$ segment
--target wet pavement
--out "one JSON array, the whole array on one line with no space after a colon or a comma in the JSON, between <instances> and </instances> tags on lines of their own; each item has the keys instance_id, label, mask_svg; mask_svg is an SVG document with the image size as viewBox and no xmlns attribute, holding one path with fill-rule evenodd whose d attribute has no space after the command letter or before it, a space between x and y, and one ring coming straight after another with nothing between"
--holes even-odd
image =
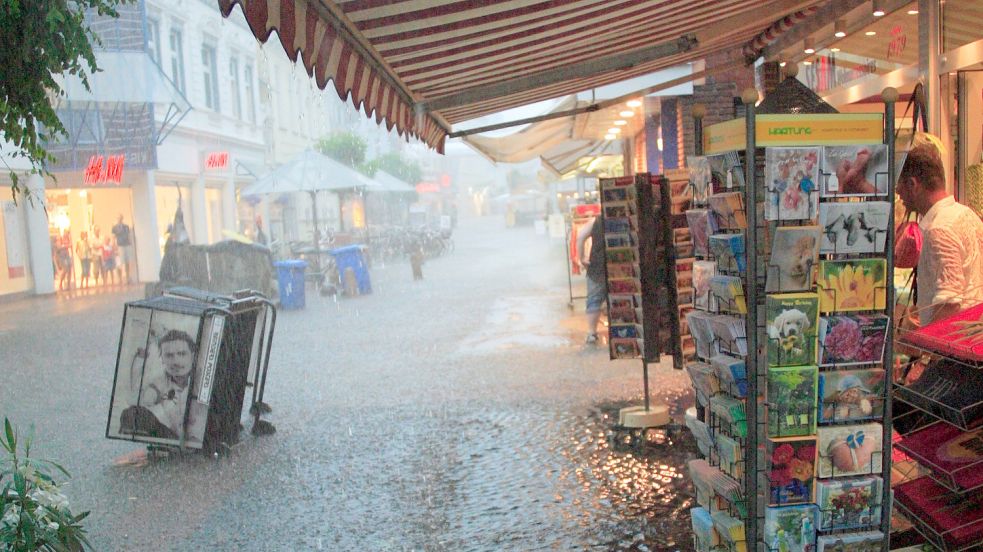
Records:
<instances>
[{"instance_id":1,"label":"wet pavement","mask_svg":"<svg viewBox=\"0 0 983 552\"><path fill-rule=\"evenodd\" d=\"M336 301L308 294L306 310L281 312L276 330L267 393L277 434L257 439L248 435L222 459L193 455L152 462L145 466L114 466L113 460L139 447L103 438L124 300L140 297L137 289L72 299L50 297L0 304L0 348L3 352L0 410L24 428L33 423L39 454L60 461L75 476L66 487L75 507L93 511L86 523L95 550L691 550L688 509L693 503L683 467L697 452L684 429L640 448L617 447L609 431L619 408L641 400L641 364L637 361L609 361L605 349L584 349L582 300L570 311L562 244L525 228L504 229L500 218L461 220L454 253L424 264L424 281L414 282L407 262L373 267L373 295ZM664 365L651 367L653 397L669 404L677 422L692 399L685 375Z\"/></svg>"}]
</instances>

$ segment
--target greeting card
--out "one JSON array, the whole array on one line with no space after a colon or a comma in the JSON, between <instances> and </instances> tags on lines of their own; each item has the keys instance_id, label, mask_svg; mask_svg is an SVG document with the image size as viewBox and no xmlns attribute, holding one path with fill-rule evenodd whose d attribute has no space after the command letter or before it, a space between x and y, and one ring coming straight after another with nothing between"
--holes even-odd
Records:
<instances>
[{"instance_id":1,"label":"greeting card","mask_svg":"<svg viewBox=\"0 0 983 552\"><path fill-rule=\"evenodd\" d=\"M825 146L822 153L820 195L826 197L857 197L887 195L888 189L888 153L886 144L871 144L867 145Z\"/></svg>"},{"instance_id":2,"label":"greeting card","mask_svg":"<svg viewBox=\"0 0 983 552\"><path fill-rule=\"evenodd\" d=\"M882 460L882 439L883 429L879 422L859 425L820 427L818 431L818 450L819 458L817 474L819 478L838 477L853 475L867 475L881 472Z\"/></svg>"},{"instance_id":3,"label":"greeting card","mask_svg":"<svg viewBox=\"0 0 983 552\"><path fill-rule=\"evenodd\" d=\"M697 398L702 400L704 406L709 398L718 393L720 389L716 374L710 365L703 362L689 362L685 368L691 379L694 387L697 392Z\"/></svg>"},{"instance_id":4,"label":"greeting card","mask_svg":"<svg viewBox=\"0 0 983 552\"><path fill-rule=\"evenodd\" d=\"M693 310L686 313L685 317L687 325L694 340L696 345L697 355L701 358L708 359L719 352L719 340L715 338L711 320L714 315L701 311Z\"/></svg>"},{"instance_id":5,"label":"greeting card","mask_svg":"<svg viewBox=\"0 0 983 552\"><path fill-rule=\"evenodd\" d=\"M710 548L714 547L720 544L720 538L714 526L709 511L702 507L697 507L690 510L691 517L692 529L697 541L697 548L709 552Z\"/></svg>"},{"instance_id":6,"label":"greeting card","mask_svg":"<svg viewBox=\"0 0 983 552\"><path fill-rule=\"evenodd\" d=\"M745 239L743 233L739 234L714 234L709 237L709 243L710 253L717 262L718 271L727 272L736 272L743 273L746 269L745 246Z\"/></svg>"},{"instance_id":7,"label":"greeting card","mask_svg":"<svg viewBox=\"0 0 983 552\"><path fill-rule=\"evenodd\" d=\"M892 203L880 201L867 201L865 202L827 202L820 204L819 215L819 224L822 234L820 241L820 254L829 254L884 253Z\"/></svg>"},{"instance_id":8,"label":"greeting card","mask_svg":"<svg viewBox=\"0 0 983 552\"><path fill-rule=\"evenodd\" d=\"M817 360L817 332L819 305L819 297L814 293L788 293L790 294L766 295L766 307L768 346L768 362L770 366L787 366L815 364Z\"/></svg>"},{"instance_id":9,"label":"greeting card","mask_svg":"<svg viewBox=\"0 0 983 552\"><path fill-rule=\"evenodd\" d=\"M710 164L705 156L688 156L686 160L686 164L689 174L689 182L694 204L705 204L710 193L711 189L712 176Z\"/></svg>"},{"instance_id":10,"label":"greeting card","mask_svg":"<svg viewBox=\"0 0 983 552\"><path fill-rule=\"evenodd\" d=\"M638 261L634 247L622 247L620 248L606 248L605 252L607 261L610 264L616 264L625 263L632 264Z\"/></svg>"},{"instance_id":11,"label":"greeting card","mask_svg":"<svg viewBox=\"0 0 983 552\"><path fill-rule=\"evenodd\" d=\"M694 255L701 257L705 257L709 255L709 236L713 234L717 231L716 221L711 212L707 209L699 208L686 211L686 219L690 232L690 236L693 246Z\"/></svg>"},{"instance_id":12,"label":"greeting card","mask_svg":"<svg viewBox=\"0 0 983 552\"><path fill-rule=\"evenodd\" d=\"M725 434L718 434L715 440L715 448L721 471L725 473L736 480L741 480L743 476L743 449L740 443L735 439Z\"/></svg>"},{"instance_id":13,"label":"greeting card","mask_svg":"<svg viewBox=\"0 0 983 552\"><path fill-rule=\"evenodd\" d=\"M819 376L819 394L821 402L819 423L827 423L879 419L883 418L885 373L884 369L865 369L859 370L822 372Z\"/></svg>"},{"instance_id":14,"label":"greeting card","mask_svg":"<svg viewBox=\"0 0 983 552\"><path fill-rule=\"evenodd\" d=\"M723 393L719 393L710 397L710 411L712 415L716 416L723 434L736 438L743 438L747 436L747 432L746 415L744 402L728 395Z\"/></svg>"},{"instance_id":15,"label":"greeting card","mask_svg":"<svg viewBox=\"0 0 983 552\"><path fill-rule=\"evenodd\" d=\"M849 260L825 260L820 262L818 288L820 299L820 311L825 312L837 312L871 310L883 310L886 306L886 264L884 259L851 259Z\"/></svg>"},{"instance_id":16,"label":"greeting card","mask_svg":"<svg viewBox=\"0 0 983 552\"><path fill-rule=\"evenodd\" d=\"M787 552L813 552L817 536L817 524L818 510L814 504L776 507L767 507L765 510L764 543L770 551Z\"/></svg>"},{"instance_id":17,"label":"greeting card","mask_svg":"<svg viewBox=\"0 0 983 552\"><path fill-rule=\"evenodd\" d=\"M710 283L710 294L719 311L740 314L746 314L747 310L745 298L741 278L736 276L720 275L711 276Z\"/></svg>"},{"instance_id":18,"label":"greeting card","mask_svg":"<svg viewBox=\"0 0 983 552\"><path fill-rule=\"evenodd\" d=\"M746 552L746 539L745 534L744 521L729 515L723 511L711 514L714 526L728 550L733 550L736 552Z\"/></svg>"},{"instance_id":19,"label":"greeting card","mask_svg":"<svg viewBox=\"0 0 983 552\"><path fill-rule=\"evenodd\" d=\"M772 245L772 251L767 270L766 292L801 291L811 290L814 283L814 270L818 262L819 226L783 226L776 229Z\"/></svg>"},{"instance_id":20,"label":"greeting card","mask_svg":"<svg viewBox=\"0 0 983 552\"><path fill-rule=\"evenodd\" d=\"M879 531L866 531L855 533L844 533L832 535L822 535L817 538L817 552L875 552L879 550L885 538L883 533ZM935 552L933 548L926 552ZM896 550L893 552L901 552L901 550Z\"/></svg>"},{"instance_id":21,"label":"greeting card","mask_svg":"<svg viewBox=\"0 0 983 552\"><path fill-rule=\"evenodd\" d=\"M716 301L711 291L710 280L716 273L716 263L713 261L704 261L698 260L693 262L692 267L692 284L694 297L693 300L696 308L707 311L717 311Z\"/></svg>"},{"instance_id":22,"label":"greeting card","mask_svg":"<svg viewBox=\"0 0 983 552\"><path fill-rule=\"evenodd\" d=\"M705 422L701 421L695 416L687 412L685 415L685 423L687 427L691 432L703 457L709 457L714 446L714 440L710 432L709 427Z\"/></svg>"},{"instance_id":23,"label":"greeting card","mask_svg":"<svg viewBox=\"0 0 983 552\"><path fill-rule=\"evenodd\" d=\"M739 358L723 354L719 354L711 358L710 363L722 388L735 397L742 398L746 396L747 390L747 378L744 360Z\"/></svg>"},{"instance_id":24,"label":"greeting card","mask_svg":"<svg viewBox=\"0 0 983 552\"><path fill-rule=\"evenodd\" d=\"M816 435L816 404L818 369L814 366L795 366L793 367L769 367L767 378L767 424L769 437L792 437Z\"/></svg>"},{"instance_id":25,"label":"greeting card","mask_svg":"<svg viewBox=\"0 0 983 552\"><path fill-rule=\"evenodd\" d=\"M765 471L769 489L769 505L777 505L808 503L813 502L815 473L816 449L816 438L805 439L767 440Z\"/></svg>"},{"instance_id":26,"label":"greeting card","mask_svg":"<svg viewBox=\"0 0 983 552\"><path fill-rule=\"evenodd\" d=\"M744 172L737 151L724 152L726 153L707 156L711 169L714 191L719 192L723 190L730 190L736 187L743 187L745 182L744 177Z\"/></svg>"},{"instance_id":27,"label":"greeting card","mask_svg":"<svg viewBox=\"0 0 983 552\"><path fill-rule=\"evenodd\" d=\"M816 488L817 503L820 511L819 530L834 530L867 528L879 525L881 518L882 479L876 475L867 477L840 479L841 478L818 480Z\"/></svg>"},{"instance_id":28,"label":"greeting card","mask_svg":"<svg viewBox=\"0 0 983 552\"><path fill-rule=\"evenodd\" d=\"M718 227L722 229L742 229L747 227L747 221L744 203L744 197L742 192L725 192L710 196L709 203Z\"/></svg>"},{"instance_id":29,"label":"greeting card","mask_svg":"<svg viewBox=\"0 0 983 552\"><path fill-rule=\"evenodd\" d=\"M708 319L715 343L715 347L714 354L721 352L742 356L747 354L747 346L745 322L744 318L739 316L721 315L709 315Z\"/></svg>"},{"instance_id":30,"label":"greeting card","mask_svg":"<svg viewBox=\"0 0 983 552\"><path fill-rule=\"evenodd\" d=\"M641 339L633 338L618 338L612 337L609 342L611 359L623 359L640 358L641 354Z\"/></svg>"},{"instance_id":31,"label":"greeting card","mask_svg":"<svg viewBox=\"0 0 983 552\"><path fill-rule=\"evenodd\" d=\"M766 178L766 193L765 218L770 221L781 220L802 220L815 218L818 198L819 167L820 147L792 148L766 148L765 174Z\"/></svg>"},{"instance_id":32,"label":"greeting card","mask_svg":"<svg viewBox=\"0 0 983 552\"><path fill-rule=\"evenodd\" d=\"M853 314L849 315L833 315L821 317L819 323L820 366L844 366L877 363L882 362L889 320L889 316L878 314L874 315Z\"/></svg>"}]
</instances>

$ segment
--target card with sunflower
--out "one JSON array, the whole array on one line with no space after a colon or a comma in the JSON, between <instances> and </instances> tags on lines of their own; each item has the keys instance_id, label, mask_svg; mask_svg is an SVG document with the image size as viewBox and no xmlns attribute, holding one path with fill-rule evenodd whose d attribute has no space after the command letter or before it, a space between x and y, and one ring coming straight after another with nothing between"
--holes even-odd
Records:
<instances>
[{"instance_id":1,"label":"card with sunflower","mask_svg":"<svg viewBox=\"0 0 983 552\"><path fill-rule=\"evenodd\" d=\"M842 312L851 311L882 310L886 308L886 276L887 272L885 259L873 259L825 260L820 262L819 278L817 282L820 299L820 312Z\"/></svg>"}]
</instances>

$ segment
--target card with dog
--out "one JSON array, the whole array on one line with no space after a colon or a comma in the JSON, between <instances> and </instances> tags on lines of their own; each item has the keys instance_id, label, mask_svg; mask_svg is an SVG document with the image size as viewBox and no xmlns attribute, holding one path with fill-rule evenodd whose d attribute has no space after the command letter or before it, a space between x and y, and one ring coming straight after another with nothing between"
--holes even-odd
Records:
<instances>
[{"instance_id":1,"label":"card with dog","mask_svg":"<svg viewBox=\"0 0 983 552\"><path fill-rule=\"evenodd\" d=\"M809 147L787 148L772 147L766 149L765 174L766 193L765 218L770 221L803 220L814 220L817 213L820 147Z\"/></svg>"},{"instance_id":2,"label":"card with dog","mask_svg":"<svg viewBox=\"0 0 983 552\"><path fill-rule=\"evenodd\" d=\"M820 423L828 423L879 419L883 418L885 375L885 369L864 369L862 370L852 370L824 372L819 375Z\"/></svg>"},{"instance_id":3,"label":"card with dog","mask_svg":"<svg viewBox=\"0 0 983 552\"><path fill-rule=\"evenodd\" d=\"M744 233L738 234L714 234L709 237L709 246L711 254L717 262L718 271L725 272L734 272L743 273L746 267L745 248L745 242Z\"/></svg>"},{"instance_id":4,"label":"card with dog","mask_svg":"<svg viewBox=\"0 0 983 552\"><path fill-rule=\"evenodd\" d=\"M695 256L706 257L709 253L708 239L710 235L716 232L717 228L715 219L712 214L708 209L691 209L686 212L687 224L689 228L694 252Z\"/></svg>"},{"instance_id":5,"label":"card with dog","mask_svg":"<svg viewBox=\"0 0 983 552\"><path fill-rule=\"evenodd\" d=\"M776 229L772 244L772 251L767 271L766 292L804 291L812 289L814 282L814 270L818 263L819 243L819 226L783 226Z\"/></svg>"},{"instance_id":6,"label":"card with dog","mask_svg":"<svg viewBox=\"0 0 983 552\"><path fill-rule=\"evenodd\" d=\"M709 203L719 228L728 229L742 229L747 227L747 222L744 204L744 197L742 192L726 192L710 196Z\"/></svg>"},{"instance_id":7,"label":"card with dog","mask_svg":"<svg viewBox=\"0 0 983 552\"><path fill-rule=\"evenodd\" d=\"M818 284L820 300L820 311L825 312L836 312L874 310L885 310L886 292L886 261L882 259L852 259L850 260L825 260L820 262Z\"/></svg>"},{"instance_id":8,"label":"card with dog","mask_svg":"<svg viewBox=\"0 0 983 552\"><path fill-rule=\"evenodd\" d=\"M817 334L819 303L819 297L814 293L793 293L766 296L766 307L768 342L768 362L770 366L781 366L812 365L817 363Z\"/></svg>"},{"instance_id":9,"label":"card with dog","mask_svg":"<svg viewBox=\"0 0 983 552\"><path fill-rule=\"evenodd\" d=\"M819 224L822 234L820 245L820 254L831 254L883 253L886 244L891 203L880 201L869 201L865 202L825 202L820 205Z\"/></svg>"},{"instance_id":10,"label":"card with dog","mask_svg":"<svg viewBox=\"0 0 983 552\"><path fill-rule=\"evenodd\" d=\"M833 315L821 317L819 323L820 366L843 366L878 363L882 362L889 319L886 315L851 314L853 315Z\"/></svg>"},{"instance_id":11,"label":"card with dog","mask_svg":"<svg viewBox=\"0 0 983 552\"><path fill-rule=\"evenodd\" d=\"M867 423L869 424L820 427L818 431L818 448L819 460L816 474L821 478L877 474L882 472L882 439L883 429L881 423Z\"/></svg>"},{"instance_id":12,"label":"card with dog","mask_svg":"<svg viewBox=\"0 0 983 552\"><path fill-rule=\"evenodd\" d=\"M825 197L887 196L888 186L888 153L886 144L871 144L872 145L825 146L822 151L820 196Z\"/></svg>"},{"instance_id":13,"label":"card with dog","mask_svg":"<svg viewBox=\"0 0 983 552\"><path fill-rule=\"evenodd\" d=\"M717 306L714 295L711 291L711 279L716 273L716 263L713 261L702 261L698 260L693 262L692 269L692 275L693 301L696 308L707 311L716 312Z\"/></svg>"},{"instance_id":14,"label":"card with dog","mask_svg":"<svg viewBox=\"0 0 983 552\"><path fill-rule=\"evenodd\" d=\"M786 367L769 367L767 374L767 424L769 437L796 437L816 435L816 407L818 368L814 366L788 366Z\"/></svg>"}]
</instances>

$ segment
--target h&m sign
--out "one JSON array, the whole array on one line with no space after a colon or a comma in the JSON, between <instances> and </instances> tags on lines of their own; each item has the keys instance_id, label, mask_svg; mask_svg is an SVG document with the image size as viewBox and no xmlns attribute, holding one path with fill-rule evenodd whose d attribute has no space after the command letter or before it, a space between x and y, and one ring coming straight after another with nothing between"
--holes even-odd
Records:
<instances>
[{"instance_id":1,"label":"h&m sign","mask_svg":"<svg viewBox=\"0 0 983 552\"><path fill-rule=\"evenodd\" d=\"M209 153L206 157L204 166L205 170L211 170L224 169L228 167L229 158L229 154L226 150L225 152L215 152Z\"/></svg>"},{"instance_id":2,"label":"h&m sign","mask_svg":"<svg viewBox=\"0 0 983 552\"><path fill-rule=\"evenodd\" d=\"M92 186L104 184L112 184L121 185L124 168L125 156L121 154L108 156L94 155L90 157L83 175L83 185Z\"/></svg>"}]
</instances>

